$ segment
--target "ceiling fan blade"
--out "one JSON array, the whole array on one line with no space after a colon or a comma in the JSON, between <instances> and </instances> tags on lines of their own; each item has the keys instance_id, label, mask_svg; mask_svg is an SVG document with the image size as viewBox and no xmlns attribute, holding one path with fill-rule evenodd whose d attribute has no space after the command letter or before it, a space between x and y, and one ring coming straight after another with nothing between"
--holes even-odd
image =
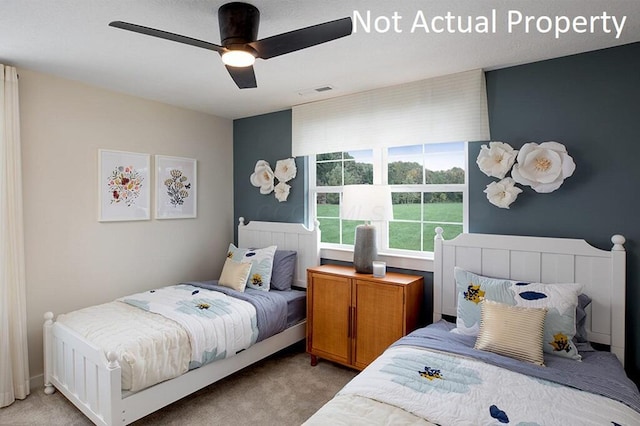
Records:
<instances>
[{"instance_id":1,"label":"ceiling fan blade","mask_svg":"<svg viewBox=\"0 0 640 426\"><path fill-rule=\"evenodd\" d=\"M189 45L215 51L221 53L225 51L223 47L212 43L164 31L135 24L119 21L114 21L109 23L109 26L151 36Z\"/></svg>"},{"instance_id":2,"label":"ceiling fan blade","mask_svg":"<svg viewBox=\"0 0 640 426\"><path fill-rule=\"evenodd\" d=\"M255 75L254 71L252 66L246 67L233 67L226 65L224 65L232 78L236 84L240 89L251 88L256 88L257 86Z\"/></svg>"},{"instance_id":3,"label":"ceiling fan blade","mask_svg":"<svg viewBox=\"0 0 640 426\"><path fill-rule=\"evenodd\" d=\"M252 47L258 52L258 58L267 59L299 50L330 41L352 34L352 21L350 17L340 19L304 28L285 33L248 43Z\"/></svg>"}]
</instances>

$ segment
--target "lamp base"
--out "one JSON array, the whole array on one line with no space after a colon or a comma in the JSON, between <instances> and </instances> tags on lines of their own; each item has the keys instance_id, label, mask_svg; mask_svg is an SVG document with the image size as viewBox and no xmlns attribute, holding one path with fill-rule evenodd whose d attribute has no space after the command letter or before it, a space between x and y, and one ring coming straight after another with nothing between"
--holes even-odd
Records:
<instances>
[{"instance_id":1,"label":"lamp base","mask_svg":"<svg viewBox=\"0 0 640 426\"><path fill-rule=\"evenodd\" d=\"M360 225L356 227L355 233L354 256L353 262L356 272L369 274L373 273L373 261L377 258L376 235L376 230L374 226L368 225Z\"/></svg>"}]
</instances>

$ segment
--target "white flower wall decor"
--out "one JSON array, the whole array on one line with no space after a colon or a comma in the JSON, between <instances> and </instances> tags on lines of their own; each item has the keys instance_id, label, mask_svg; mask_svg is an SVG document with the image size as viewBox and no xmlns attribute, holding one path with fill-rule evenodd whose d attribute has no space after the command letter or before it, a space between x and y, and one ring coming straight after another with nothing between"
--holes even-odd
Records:
<instances>
[{"instance_id":1,"label":"white flower wall decor","mask_svg":"<svg viewBox=\"0 0 640 426\"><path fill-rule=\"evenodd\" d=\"M294 158L287 158L289 159L278 160L276 163L275 176L281 183L285 183L292 179L297 175L297 169Z\"/></svg>"},{"instance_id":2,"label":"white flower wall decor","mask_svg":"<svg viewBox=\"0 0 640 426\"><path fill-rule=\"evenodd\" d=\"M515 182L512 178L508 177L496 182L491 182L484 191L485 192L490 203L500 208L509 209L509 206L515 201L517 197L523 190L515 186Z\"/></svg>"},{"instance_id":3,"label":"white flower wall decor","mask_svg":"<svg viewBox=\"0 0 640 426\"><path fill-rule=\"evenodd\" d=\"M488 148L487 145L482 145L477 160L477 164L482 172L491 177L496 177L500 179L504 178L515 162L518 151L513 149L510 145L502 142L490 142Z\"/></svg>"},{"instance_id":4,"label":"white flower wall decor","mask_svg":"<svg viewBox=\"0 0 640 426\"><path fill-rule=\"evenodd\" d=\"M254 169L254 173L250 177L250 181L252 185L260 188L260 193L265 195L271 193L274 188L274 174L268 162L262 160L258 160L256 164Z\"/></svg>"},{"instance_id":5,"label":"white flower wall decor","mask_svg":"<svg viewBox=\"0 0 640 426\"><path fill-rule=\"evenodd\" d=\"M294 158L287 158L276 162L275 173L271 168L268 162L264 160L258 160L254 168L254 172L250 177L250 181L252 185L260 188L260 194L267 195L274 191L276 199L280 202L286 201L290 192L291 186L286 183L295 178L297 174L297 169ZM275 184L276 178L280 183Z\"/></svg>"},{"instance_id":6,"label":"white flower wall decor","mask_svg":"<svg viewBox=\"0 0 640 426\"><path fill-rule=\"evenodd\" d=\"M484 191L490 203L502 208L508 209L522 191L516 184L529 186L538 193L549 193L558 189L566 179L574 173L576 166L564 145L554 141L550 141L539 144L532 142L524 144L520 150L515 150L508 144L501 142L491 142L487 145L482 145L476 162L481 171L488 176L502 179L497 182L490 182ZM505 177L510 170L511 168L511 177Z\"/></svg>"},{"instance_id":7,"label":"white flower wall decor","mask_svg":"<svg viewBox=\"0 0 640 426\"><path fill-rule=\"evenodd\" d=\"M565 179L571 176L575 170L575 164L571 156L569 156L564 145L554 141L538 144L533 142L525 144L521 149L517 158L517 164L513 166L512 176L515 181L520 184L530 186L538 193L549 193L555 191L561 186Z\"/></svg>"},{"instance_id":8,"label":"white flower wall decor","mask_svg":"<svg viewBox=\"0 0 640 426\"><path fill-rule=\"evenodd\" d=\"M279 182L274 188L275 194L276 199L280 202L286 201L289 195L290 190L291 186L283 182Z\"/></svg>"}]
</instances>

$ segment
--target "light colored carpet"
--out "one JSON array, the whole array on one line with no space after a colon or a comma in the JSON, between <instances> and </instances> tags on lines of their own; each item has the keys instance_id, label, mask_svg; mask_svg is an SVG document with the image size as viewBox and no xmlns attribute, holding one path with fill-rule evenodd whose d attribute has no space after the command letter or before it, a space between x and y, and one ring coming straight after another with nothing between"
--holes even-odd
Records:
<instances>
[{"instance_id":1,"label":"light colored carpet","mask_svg":"<svg viewBox=\"0 0 640 426\"><path fill-rule=\"evenodd\" d=\"M311 367L309 357L304 351L304 344L301 342L212 385L205 388L135 422L134 426L153 425L208 426L225 425L296 426L304 422L350 380L356 375L356 371L322 360L315 367ZM42 389L33 389L30 396L7 407L0 409L0 426L68 426L93 425L90 421L58 392L49 396L45 395Z\"/></svg>"}]
</instances>

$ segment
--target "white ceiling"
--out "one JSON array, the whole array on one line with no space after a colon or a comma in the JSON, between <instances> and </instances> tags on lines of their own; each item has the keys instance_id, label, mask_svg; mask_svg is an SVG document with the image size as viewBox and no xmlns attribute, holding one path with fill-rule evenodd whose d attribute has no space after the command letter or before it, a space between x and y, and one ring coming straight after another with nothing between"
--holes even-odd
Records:
<instances>
[{"instance_id":1,"label":"white ceiling","mask_svg":"<svg viewBox=\"0 0 640 426\"><path fill-rule=\"evenodd\" d=\"M403 32L364 32L361 25L356 33L338 40L268 60L258 60L255 65L258 88L240 90L232 81L215 52L108 27L110 21L119 20L164 30L220 44L216 10L225 0L0 0L0 63L51 74L112 90L233 119L281 110L302 103L478 68L493 69L640 41L640 0L248 0L262 12L258 39L339 18L370 12L372 17L399 15L398 28ZM619 39L611 22L607 26L611 33L604 33L601 20L596 20L595 33L553 35L539 33L534 26L527 35L521 25L510 34L506 25L509 9L531 16L568 17L614 15L620 20L626 15L626 21ZM496 10L496 34L426 33L422 29L411 34L412 23L420 10L427 19L447 15L470 17L490 16ZM327 85L334 86L334 91L302 96L299 92Z\"/></svg>"}]
</instances>

